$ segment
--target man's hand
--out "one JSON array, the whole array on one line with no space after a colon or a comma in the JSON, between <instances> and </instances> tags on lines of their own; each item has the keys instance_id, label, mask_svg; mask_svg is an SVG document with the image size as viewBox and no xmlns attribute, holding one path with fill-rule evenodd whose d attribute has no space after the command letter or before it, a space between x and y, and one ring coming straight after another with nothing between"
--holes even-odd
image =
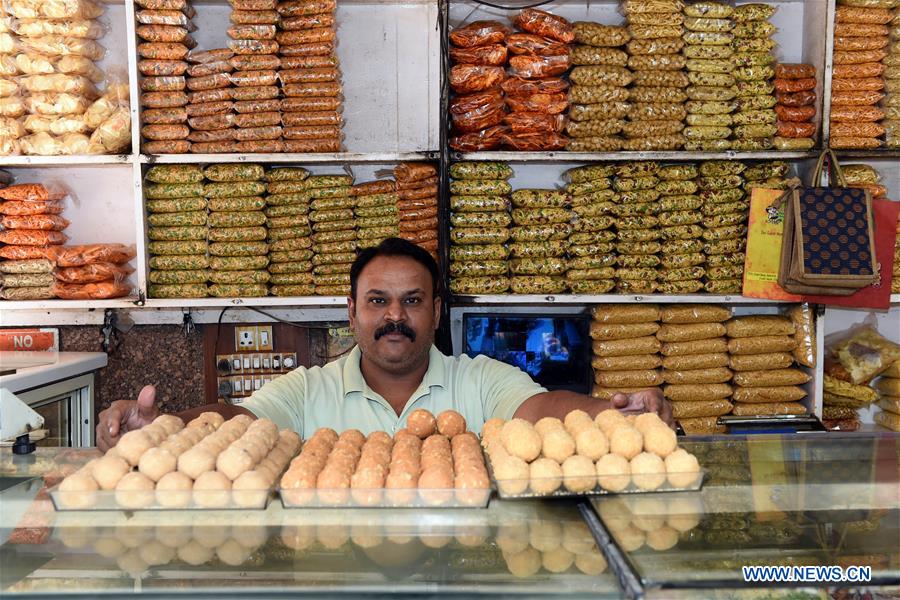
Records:
<instances>
[{"instance_id":1,"label":"man's hand","mask_svg":"<svg viewBox=\"0 0 900 600\"><path fill-rule=\"evenodd\" d=\"M545 416L550 416L562 419L572 410L580 409L592 416L607 408L613 408L622 412L634 414L645 412L654 412L670 426L674 426L671 408L657 387L628 394L620 393L615 394L610 401L603 401L578 393L560 390L535 394L520 405L514 416L533 422Z\"/></svg>"},{"instance_id":2,"label":"man's hand","mask_svg":"<svg viewBox=\"0 0 900 600\"><path fill-rule=\"evenodd\" d=\"M631 413L654 412L665 422L670 426L674 426L674 420L672 414L671 407L664 397L660 389L656 388L652 388L632 393L628 395L621 393L614 395L611 402L614 407L619 410L626 413Z\"/></svg>"},{"instance_id":3,"label":"man's hand","mask_svg":"<svg viewBox=\"0 0 900 600\"><path fill-rule=\"evenodd\" d=\"M137 400L121 400L112 402L110 407L100 412L96 429L96 442L99 449L104 452L110 448L115 446L122 434L142 427L149 424L160 414L156 404L156 391L154 386L148 385L143 387L138 396Z\"/></svg>"}]
</instances>

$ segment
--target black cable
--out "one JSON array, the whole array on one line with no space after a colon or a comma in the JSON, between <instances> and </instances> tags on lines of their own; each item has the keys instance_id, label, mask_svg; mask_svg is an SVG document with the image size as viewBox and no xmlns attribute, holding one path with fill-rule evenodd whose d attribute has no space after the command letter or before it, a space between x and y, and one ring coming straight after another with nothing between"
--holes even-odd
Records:
<instances>
[{"instance_id":1,"label":"black cable","mask_svg":"<svg viewBox=\"0 0 900 600\"><path fill-rule=\"evenodd\" d=\"M503 10L520 10L537 7L555 2L557 0L543 0L534 3L522 5L510 6L492 3L485 0L471 0L473 3L490 7Z\"/></svg>"},{"instance_id":2,"label":"black cable","mask_svg":"<svg viewBox=\"0 0 900 600\"><path fill-rule=\"evenodd\" d=\"M219 344L222 319L225 313L230 307L225 307L221 311L217 321L217 325L214 344L214 361L219 354Z\"/></svg>"},{"instance_id":3,"label":"black cable","mask_svg":"<svg viewBox=\"0 0 900 600\"><path fill-rule=\"evenodd\" d=\"M329 330L336 326L333 322L328 322L321 324L316 324L312 323L302 324L286 320L278 317L258 308L249 306L239 307L245 308L261 314L274 321L302 329L318 329ZM227 310L238 307L228 306L222 309L217 320L217 325L214 344L214 356L219 356L219 345L222 320ZM317 353L316 356L327 361L331 358L327 353L323 355ZM352 347L334 356L339 357L352 350Z\"/></svg>"},{"instance_id":4,"label":"black cable","mask_svg":"<svg viewBox=\"0 0 900 600\"><path fill-rule=\"evenodd\" d=\"M303 325L282 319L256 307L246 307L273 320L284 324L303 329L315 329L330 330L337 325L329 321L321 325L311 323ZM334 358L340 357L351 351L355 345L342 352L332 356L327 353L323 354L317 353L313 354L318 358L324 359L327 362Z\"/></svg>"},{"instance_id":5,"label":"black cable","mask_svg":"<svg viewBox=\"0 0 900 600\"><path fill-rule=\"evenodd\" d=\"M310 323L302 324L282 319L258 308L257 307L245 307L246 308L263 315L273 320L284 324L303 329L330 329L334 327L333 322L328 322L321 324Z\"/></svg>"}]
</instances>

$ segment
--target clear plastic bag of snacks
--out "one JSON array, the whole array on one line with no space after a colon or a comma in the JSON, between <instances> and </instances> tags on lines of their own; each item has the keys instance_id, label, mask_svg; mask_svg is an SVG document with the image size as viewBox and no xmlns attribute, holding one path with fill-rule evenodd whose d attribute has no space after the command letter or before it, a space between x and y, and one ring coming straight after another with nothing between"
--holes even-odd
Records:
<instances>
[{"instance_id":1,"label":"clear plastic bag of snacks","mask_svg":"<svg viewBox=\"0 0 900 600\"><path fill-rule=\"evenodd\" d=\"M482 65L491 66L501 66L506 64L507 56L507 48L500 44L491 44L486 46L480 46L469 48L462 48L450 47L450 54L451 60L456 64Z\"/></svg>"},{"instance_id":2,"label":"clear plastic bag of snacks","mask_svg":"<svg viewBox=\"0 0 900 600\"><path fill-rule=\"evenodd\" d=\"M843 137L831 136L829 142L831 147L837 149L875 149L881 147L882 143L880 139L868 137Z\"/></svg>"},{"instance_id":3,"label":"clear plastic bag of snacks","mask_svg":"<svg viewBox=\"0 0 900 600\"><path fill-rule=\"evenodd\" d=\"M511 53L516 55L529 54L540 56L557 56L569 54L569 48L567 44L533 34L521 33L515 33L507 37L505 48ZM491 64L482 62L477 64ZM451 48L451 58L453 51Z\"/></svg>"},{"instance_id":4,"label":"clear plastic bag of snacks","mask_svg":"<svg viewBox=\"0 0 900 600\"><path fill-rule=\"evenodd\" d=\"M833 106L831 114L831 120L839 122L874 122L882 120L885 115L884 111L875 106Z\"/></svg>"},{"instance_id":5,"label":"clear plastic bag of snacks","mask_svg":"<svg viewBox=\"0 0 900 600\"><path fill-rule=\"evenodd\" d=\"M575 40L579 43L595 47L616 47L624 45L631 40L631 36L625 27L605 25L598 23L581 21L573 24Z\"/></svg>"},{"instance_id":6,"label":"clear plastic bag of snacks","mask_svg":"<svg viewBox=\"0 0 900 600\"><path fill-rule=\"evenodd\" d=\"M19 19L95 19L101 16L104 11L102 5L95 3L90 0L53 0L49 1L31 0L10 0L5 7L11 15Z\"/></svg>"},{"instance_id":7,"label":"clear plastic bag of snacks","mask_svg":"<svg viewBox=\"0 0 900 600\"><path fill-rule=\"evenodd\" d=\"M569 55L552 56L521 55L510 58L509 63L510 71L512 75L528 79L551 77L560 76L569 69L570 63Z\"/></svg>"},{"instance_id":8,"label":"clear plastic bag of snacks","mask_svg":"<svg viewBox=\"0 0 900 600\"><path fill-rule=\"evenodd\" d=\"M483 20L473 22L464 26L453 29L450 33L450 42L457 47L468 48L492 44L501 43L505 41L510 32L509 28L498 21L488 21Z\"/></svg>"},{"instance_id":9,"label":"clear plastic bag of snacks","mask_svg":"<svg viewBox=\"0 0 900 600\"><path fill-rule=\"evenodd\" d=\"M530 33L553 39L565 43L569 43L575 40L575 33L572 24L563 18L538 9L529 8L522 11L512 19L514 25L519 28Z\"/></svg>"}]
</instances>

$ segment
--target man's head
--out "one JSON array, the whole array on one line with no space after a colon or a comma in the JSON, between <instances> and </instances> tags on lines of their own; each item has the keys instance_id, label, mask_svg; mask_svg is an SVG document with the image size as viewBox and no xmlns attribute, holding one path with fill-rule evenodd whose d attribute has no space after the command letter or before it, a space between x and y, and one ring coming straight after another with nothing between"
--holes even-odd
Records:
<instances>
[{"instance_id":1,"label":"man's head","mask_svg":"<svg viewBox=\"0 0 900 600\"><path fill-rule=\"evenodd\" d=\"M376 247L361 251L351 268L351 296L348 300L350 325L354 332L362 354L375 365L393 374L403 374L414 370L426 361L439 323L441 303L439 291L440 279L437 264L427 251L405 240L397 238L389 238Z\"/></svg>"}]
</instances>

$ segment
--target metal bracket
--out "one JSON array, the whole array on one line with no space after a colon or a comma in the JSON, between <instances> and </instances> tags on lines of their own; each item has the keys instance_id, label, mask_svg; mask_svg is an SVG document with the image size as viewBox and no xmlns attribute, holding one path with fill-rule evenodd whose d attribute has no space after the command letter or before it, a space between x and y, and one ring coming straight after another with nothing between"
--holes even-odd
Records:
<instances>
[{"instance_id":1,"label":"metal bracket","mask_svg":"<svg viewBox=\"0 0 900 600\"><path fill-rule=\"evenodd\" d=\"M628 561L619 548L597 515L589 501L585 500L579 503L578 508L593 535L598 546L604 554L611 569L622 589L626 598L630 600L644 600L644 589L639 579L630 566Z\"/></svg>"},{"instance_id":2,"label":"metal bracket","mask_svg":"<svg viewBox=\"0 0 900 600\"><path fill-rule=\"evenodd\" d=\"M103 352L109 353L114 338L117 338L116 327L117 319L118 317L116 311L112 309L106 309L104 312L104 321L101 330L102 339L101 346Z\"/></svg>"},{"instance_id":3,"label":"metal bracket","mask_svg":"<svg viewBox=\"0 0 900 600\"><path fill-rule=\"evenodd\" d=\"M196 326L191 315L190 309L186 309L183 314L183 319L181 327L181 331L186 337L191 335L196 332Z\"/></svg>"}]
</instances>

